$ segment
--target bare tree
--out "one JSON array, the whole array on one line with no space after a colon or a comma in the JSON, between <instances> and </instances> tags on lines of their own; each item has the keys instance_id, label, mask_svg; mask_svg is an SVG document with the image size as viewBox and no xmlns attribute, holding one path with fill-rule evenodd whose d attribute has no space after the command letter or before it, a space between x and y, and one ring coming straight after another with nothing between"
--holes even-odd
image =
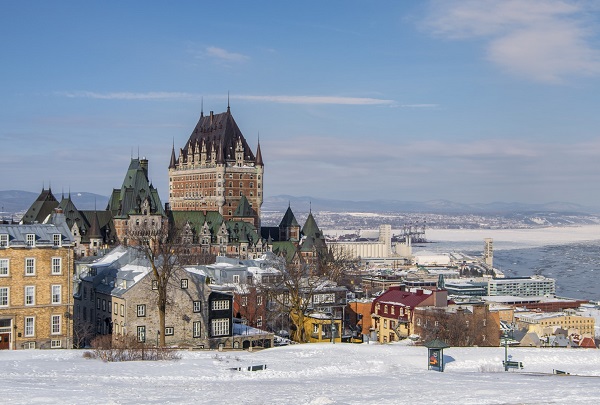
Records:
<instances>
[{"instance_id":1,"label":"bare tree","mask_svg":"<svg viewBox=\"0 0 600 405\"><path fill-rule=\"evenodd\" d=\"M351 253L339 245L329 245L326 252L324 252L318 255L317 263L318 275L326 278L339 284L350 288L353 284L354 279L352 275L357 273L360 266L360 261L358 258L354 258Z\"/></svg>"},{"instance_id":2,"label":"bare tree","mask_svg":"<svg viewBox=\"0 0 600 405\"><path fill-rule=\"evenodd\" d=\"M152 273L152 290L156 295L159 320L159 346L165 346L165 323L168 300L169 285L176 274L176 270L184 265L186 255L189 251L189 242L182 231L183 227L165 220L151 223L147 221L133 224L129 227L127 234L127 243L139 251L141 255L147 259L150 265Z\"/></svg>"}]
</instances>

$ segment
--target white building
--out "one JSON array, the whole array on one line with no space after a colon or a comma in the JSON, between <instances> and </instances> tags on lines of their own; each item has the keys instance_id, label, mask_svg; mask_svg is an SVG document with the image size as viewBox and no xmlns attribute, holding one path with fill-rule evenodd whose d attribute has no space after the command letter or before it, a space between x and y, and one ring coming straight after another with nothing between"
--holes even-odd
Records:
<instances>
[{"instance_id":1,"label":"white building","mask_svg":"<svg viewBox=\"0 0 600 405\"><path fill-rule=\"evenodd\" d=\"M493 296L500 296L504 295L525 297L530 296L542 296L549 295L554 296L556 291L554 279L541 276L533 276L531 277L521 277L499 278L495 278L488 280L488 295Z\"/></svg>"}]
</instances>

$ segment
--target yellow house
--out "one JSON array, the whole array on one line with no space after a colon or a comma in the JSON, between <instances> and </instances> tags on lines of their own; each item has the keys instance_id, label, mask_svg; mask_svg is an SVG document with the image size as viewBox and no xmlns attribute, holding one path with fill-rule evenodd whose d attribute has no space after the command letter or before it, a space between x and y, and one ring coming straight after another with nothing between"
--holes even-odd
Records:
<instances>
[{"instance_id":1,"label":"yellow house","mask_svg":"<svg viewBox=\"0 0 600 405\"><path fill-rule=\"evenodd\" d=\"M74 243L61 209L51 215L50 223L25 225L17 224L0 224L0 349L68 348L72 347L72 310L73 304L72 283Z\"/></svg>"},{"instance_id":2,"label":"yellow house","mask_svg":"<svg viewBox=\"0 0 600 405\"><path fill-rule=\"evenodd\" d=\"M333 335L333 342L338 343L342 343L341 336L342 324L340 319L336 319L332 316L328 314L318 312L307 314L304 318L305 329L308 333L308 343L321 343L332 342L332 333Z\"/></svg>"},{"instance_id":3,"label":"yellow house","mask_svg":"<svg viewBox=\"0 0 600 405\"><path fill-rule=\"evenodd\" d=\"M545 336L553 334L554 330L559 327L567 331L568 335L575 334L579 334L587 336L594 336L595 319L592 317L575 315L571 315L564 313L535 313L515 314L517 325L522 328L527 328L529 332L534 332L541 336Z\"/></svg>"}]
</instances>

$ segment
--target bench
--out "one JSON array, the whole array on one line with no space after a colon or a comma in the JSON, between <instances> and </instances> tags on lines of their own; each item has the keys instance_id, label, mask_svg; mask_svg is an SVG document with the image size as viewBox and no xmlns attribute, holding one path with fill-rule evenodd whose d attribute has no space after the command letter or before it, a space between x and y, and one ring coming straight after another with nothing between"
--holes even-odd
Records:
<instances>
[{"instance_id":1,"label":"bench","mask_svg":"<svg viewBox=\"0 0 600 405\"><path fill-rule=\"evenodd\" d=\"M244 367L231 368L231 370L238 371L256 371L265 370L267 369L267 365L265 364L261 364L259 365L255 365Z\"/></svg>"},{"instance_id":2,"label":"bench","mask_svg":"<svg viewBox=\"0 0 600 405\"><path fill-rule=\"evenodd\" d=\"M509 368L516 369L523 369L523 364L522 362L512 361L503 361L503 366L507 369L511 369Z\"/></svg>"}]
</instances>

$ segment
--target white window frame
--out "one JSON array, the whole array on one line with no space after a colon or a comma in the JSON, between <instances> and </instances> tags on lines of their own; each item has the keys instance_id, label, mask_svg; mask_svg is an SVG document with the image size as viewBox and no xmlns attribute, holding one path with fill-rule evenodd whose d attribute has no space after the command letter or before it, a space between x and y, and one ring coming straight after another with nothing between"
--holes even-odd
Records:
<instances>
[{"instance_id":1,"label":"white window frame","mask_svg":"<svg viewBox=\"0 0 600 405\"><path fill-rule=\"evenodd\" d=\"M58 275L62 274L62 258L60 257L52 257L51 262L51 269L52 267L51 273L54 275Z\"/></svg>"},{"instance_id":2,"label":"white window frame","mask_svg":"<svg viewBox=\"0 0 600 405\"><path fill-rule=\"evenodd\" d=\"M52 335L56 335L61 334L61 330L62 322L61 315L51 315L51 333Z\"/></svg>"},{"instance_id":3,"label":"white window frame","mask_svg":"<svg viewBox=\"0 0 600 405\"><path fill-rule=\"evenodd\" d=\"M52 285L51 288L51 303L54 304L61 304L62 289L62 285Z\"/></svg>"},{"instance_id":4,"label":"white window frame","mask_svg":"<svg viewBox=\"0 0 600 405\"><path fill-rule=\"evenodd\" d=\"M36 259L34 258L29 257L25 258L25 275L28 276L35 276L36 272ZM29 262L30 263L32 264L30 266Z\"/></svg>"},{"instance_id":5,"label":"white window frame","mask_svg":"<svg viewBox=\"0 0 600 405\"><path fill-rule=\"evenodd\" d=\"M137 304L137 308L136 312L138 317L145 317L146 315L146 305L144 304L139 304L138 306Z\"/></svg>"},{"instance_id":6,"label":"white window frame","mask_svg":"<svg viewBox=\"0 0 600 405\"><path fill-rule=\"evenodd\" d=\"M230 300L223 299L221 300L216 300L212 301L212 309L215 310L227 310L230 308L229 301Z\"/></svg>"},{"instance_id":7,"label":"white window frame","mask_svg":"<svg viewBox=\"0 0 600 405\"><path fill-rule=\"evenodd\" d=\"M201 312L202 308L202 302L200 301L193 301L193 311L194 313L198 313Z\"/></svg>"},{"instance_id":8,"label":"white window frame","mask_svg":"<svg viewBox=\"0 0 600 405\"><path fill-rule=\"evenodd\" d=\"M6 277L10 276L10 259L6 258L0 258L0 277Z\"/></svg>"},{"instance_id":9,"label":"white window frame","mask_svg":"<svg viewBox=\"0 0 600 405\"><path fill-rule=\"evenodd\" d=\"M24 320L24 336L27 337L31 337L35 336L35 317L25 317Z\"/></svg>"},{"instance_id":10,"label":"white window frame","mask_svg":"<svg viewBox=\"0 0 600 405\"><path fill-rule=\"evenodd\" d=\"M0 287L0 307L3 308L8 307L10 304L10 287Z\"/></svg>"},{"instance_id":11,"label":"white window frame","mask_svg":"<svg viewBox=\"0 0 600 405\"><path fill-rule=\"evenodd\" d=\"M27 306L31 306L35 305L35 286L33 286L29 285L24 287L24 305Z\"/></svg>"},{"instance_id":12,"label":"white window frame","mask_svg":"<svg viewBox=\"0 0 600 405\"><path fill-rule=\"evenodd\" d=\"M138 342L145 343L146 339L146 327L142 325L143 326L137 326L137 334L136 332L137 340Z\"/></svg>"},{"instance_id":13,"label":"white window frame","mask_svg":"<svg viewBox=\"0 0 600 405\"><path fill-rule=\"evenodd\" d=\"M201 336L202 327L201 326L201 321L194 321L193 324L193 337L196 338L200 338Z\"/></svg>"},{"instance_id":14,"label":"white window frame","mask_svg":"<svg viewBox=\"0 0 600 405\"><path fill-rule=\"evenodd\" d=\"M0 248L8 248L9 246L9 235L7 234L0 234Z\"/></svg>"},{"instance_id":15,"label":"white window frame","mask_svg":"<svg viewBox=\"0 0 600 405\"><path fill-rule=\"evenodd\" d=\"M55 340L51 340L51 348L61 348L62 346L62 341L59 339L53 339Z\"/></svg>"},{"instance_id":16,"label":"white window frame","mask_svg":"<svg viewBox=\"0 0 600 405\"><path fill-rule=\"evenodd\" d=\"M263 299L262 295L258 295L257 298L257 306L262 306L263 304Z\"/></svg>"},{"instance_id":17,"label":"white window frame","mask_svg":"<svg viewBox=\"0 0 600 405\"><path fill-rule=\"evenodd\" d=\"M181 288L183 289L187 289L188 287L188 279L181 279Z\"/></svg>"},{"instance_id":18,"label":"white window frame","mask_svg":"<svg viewBox=\"0 0 600 405\"><path fill-rule=\"evenodd\" d=\"M212 319L211 325L212 333L213 336L224 336L229 335L229 319L227 318L218 318L216 319Z\"/></svg>"},{"instance_id":19,"label":"white window frame","mask_svg":"<svg viewBox=\"0 0 600 405\"><path fill-rule=\"evenodd\" d=\"M35 234L26 234L26 246L31 247L35 247Z\"/></svg>"},{"instance_id":20,"label":"white window frame","mask_svg":"<svg viewBox=\"0 0 600 405\"><path fill-rule=\"evenodd\" d=\"M174 327L165 327L165 336L173 336L174 334Z\"/></svg>"},{"instance_id":21,"label":"white window frame","mask_svg":"<svg viewBox=\"0 0 600 405\"><path fill-rule=\"evenodd\" d=\"M62 236L59 232L58 234L53 234L53 245L54 247L58 247L62 246Z\"/></svg>"},{"instance_id":22,"label":"white window frame","mask_svg":"<svg viewBox=\"0 0 600 405\"><path fill-rule=\"evenodd\" d=\"M257 318L256 325L258 328L262 327L262 325L263 321L262 316L258 316Z\"/></svg>"}]
</instances>

